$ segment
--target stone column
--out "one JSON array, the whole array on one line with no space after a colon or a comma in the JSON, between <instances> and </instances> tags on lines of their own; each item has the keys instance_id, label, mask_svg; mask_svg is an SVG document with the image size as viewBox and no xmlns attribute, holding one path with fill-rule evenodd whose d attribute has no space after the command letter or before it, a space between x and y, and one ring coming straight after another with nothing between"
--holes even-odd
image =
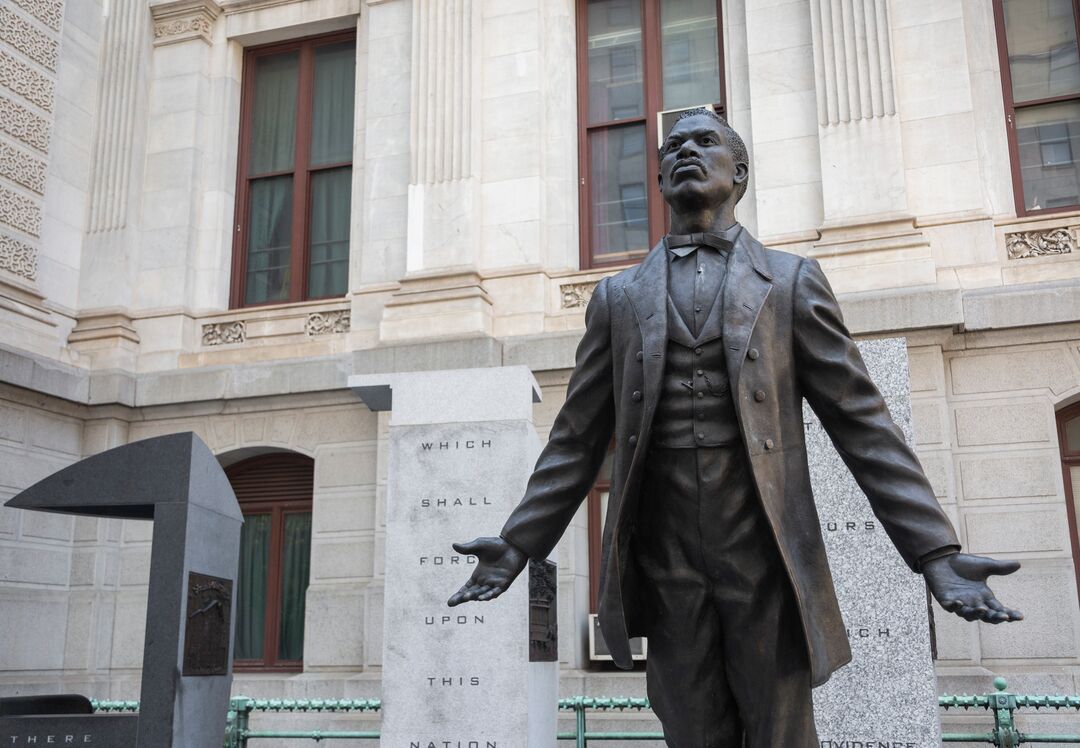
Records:
<instances>
[{"instance_id":1,"label":"stone column","mask_svg":"<svg viewBox=\"0 0 1080 748\"><path fill-rule=\"evenodd\" d=\"M810 253L821 260L838 291L931 284L937 279L928 241L915 228L907 201L904 158L894 84L888 0L809 0L812 34L820 148L824 221L821 239Z\"/></svg>"},{"instance_id":2,"label":"stone column","mask_svg":"<svg viewBox=\"0 0 1080 748\"><path fill-rule=\"evenodd\" d=\"M352 376L348 383L372 410L391 410L387 480L381 743L387 746L498 746L502 748L549 748L556 744L558 664L555 564L535 562L499 600L448 608L445 601L468 579L476 559L455 554L450 544L495 535L521 496L540 447L532 420L532 405L540 391L527 367L494 368Z\"/></svg>"},{"instance_id":3,"label":"stone column","mask_svg":"<svg viewBox=\"0 0 1080 748\"><path fill-rule=\"evenodd\" d=\"M380 339L395 340L444 334L492 334L491 299L483 289L477 267L480 254L481 199L480 188L480 134L481 0L412 0L412 66L410 90L410 176L407 213L406 272L401 289L386 305L380 328Z\"/></svg>"}]
</instances>

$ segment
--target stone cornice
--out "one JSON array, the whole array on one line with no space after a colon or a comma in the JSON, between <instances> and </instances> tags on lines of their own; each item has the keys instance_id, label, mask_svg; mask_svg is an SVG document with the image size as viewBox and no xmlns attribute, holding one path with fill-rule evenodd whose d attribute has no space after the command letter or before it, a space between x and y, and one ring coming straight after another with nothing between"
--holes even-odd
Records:
<instances>
[{"instance_id":1,"label":"stone cornice","mask_svg":"<svg viewBox=\"0 0 1080 748\"><path fill-rule=\"evenodd\" d=\"M154 23L153 29L155 46L159 46L187 41L198 38L211 45L214 23L223 10L215 0L152 0L150 8Z\"/></svg>"}]
</instances>

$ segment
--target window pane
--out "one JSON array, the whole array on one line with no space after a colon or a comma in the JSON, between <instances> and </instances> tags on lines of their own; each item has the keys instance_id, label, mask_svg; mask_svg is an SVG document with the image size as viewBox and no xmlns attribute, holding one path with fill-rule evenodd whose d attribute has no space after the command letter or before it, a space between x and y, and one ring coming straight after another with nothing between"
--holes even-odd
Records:
<instances>
[{"instance_id":1,"label":"window pane","mask_svg":"<svg viewBox=\"0 0 1080 748\"><path fill-rule=\"evenodd\" d=\"M286 300L289 293L290 244L292 225L292 176L283 176L252 181L250 185L249 216L245 296L245 304L254 304Z\"/></svg>"},{"instance_id":2,"label":"window pane","mask_svg":"<svg viewBox=\"0 0 1080 748\"><path fill-rule=\"evenodd\" d=\"M249 171L250 175L293 169L294 157L298 80L298 52L291 52L261 57L255 62Z\"/></svg>"},{"instance_id":3,"label":"window pane","mask_svg":"<svg viewBox=\"0 0 1080 748\"><path fill-rule=\"evenodd\" d=\"M351 187L351 166L312 173L311 178L310 256L309 269L309 298L319 298L344 295L347 289L350 223Z\"/></svg>"},{"instance_id":4,"label":"window pane","mask_svg":"<svg viewBox=\"0 0 1080 748\"><path fill-rule=\"evenodd\" d=\"M1014 101L1019 102L1036 100L1080 91L1080 60L1078 56L1072 0L1003 0L1008 53Z\"/></svg>"},{"instance_id":5,"label":"window pane","mask_svg":"<svg viewBox=\"0 0 1080 748\"><path fill-rule=\"evenodd\" d=\"M663 109L669 109L720 103L720 83L716 0L661 0L661 35L663 78Z\"/></svg>"},{"instance_id":6,"label":"window pane","mask_svg":"<svg viewBox=\"0 0 1080 748\"><path fill-rule=\"evenodd\" d=\"M644 124L595 131L589 135L591 191L590 197L592 218L591 243L594 258L601 260L614 260L633 252L646 251L648 247L648 213Z\"/></svg>"},{"instance_id":7,"label":"window pane","mask_svg":"<svg viewBox=\"0 0 1080 748\"><path fill-rule=\"evenodd\" d=\"M269 514L256 515L245 515L241 531L240 555L237 585L237 609L234 654L234 660L259 660L263 659L264 631L271 519Z\"/></svg>"},{"instance_id":8,"label":"window pane","mask_svg":"<svg viewBox=\"0 0 1080 748\"><path fill-rule=\"evenodd\" d=\"M1080 102L1068 102L1020 109L1016 110L1016 134L1025 207L1029 210L1080 204L1080 172L1072 156L1080 147Z\"/></svg>"},{"instance_id":9,"label":"window pane","mask_svg":"<svg viewBox=\"0 0 1080 748\"><path fill-rule=\"evenodd\" d=\"M312 119L311 164L316 165L352 161L353 141L355 75L355 42L350 41L345 43L318 47L315 51L315 76Z\"/></svg>"},{"instance_id":10,"label":"window pane","mask_svg":"<svg viewBox=\"0 0 1080 748\"><path fill-rule=\"evenodd\" d=\"M1065 426L1066 438L1066 448L1069 453L1080 453L1080 417L1076 417L1068 421ZM1076 494L1076 498L1080 502L1080 494Z\"/></svg>"},{"instance_id":11,"label":"window pane","mask_svg":"<svg viewBox=\"0 0 1080 748\"><path fill-rule=\"evenodd\" d=\"M588 7L588 70L589 122L600 122L643 115L643 76L641 14L640 0L590 0Z\"/></svg>"},{"instance_id":12,"label":"window pane","mask_svg":"<svg viewBox=\"0 0 1080 748\"><path fill-rule=\"evenodd\" d=\"M280 619L281 620L278 660L298 660L303 658L303 644L305 601L309 578L310 560L311 512L299 513L289 513L284 516L284 541Z\"/></svg>"}]
</instances>

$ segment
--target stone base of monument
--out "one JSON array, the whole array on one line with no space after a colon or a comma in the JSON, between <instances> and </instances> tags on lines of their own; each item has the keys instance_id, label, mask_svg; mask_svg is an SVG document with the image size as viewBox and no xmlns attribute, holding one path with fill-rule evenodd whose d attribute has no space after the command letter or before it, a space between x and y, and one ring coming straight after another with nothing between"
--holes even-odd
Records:
<instances>
[{"instance_id":1,"label":"stone base of monument","mask_svg":"<svg viewBox=\"0 0 1080 748\"><path fill-rule=\"evenodd\" d=\"M446 600L468 580L476 559L455 554L450 544L496 533L520 499L540 448L532 420L532 407L540 392L530 372L524 366L350 377L349 384L372 410L390 410L385 556L385 601L381 745L391 748L550 748L556 745L558 675L555 563L534 563L510 589L495 601L447 607Z\"/></svg>"},{"instance_id":2,"label":"stone base of monument","mask_svg":"<svg viewBox=\"0 0 1080 748\"><path fill-rule=\"evenodd\" d=\"M0 746L48 745L93 746L97 748L131 748L136 745L139 719L138 714L95 714L91 715L57 715L6 717L0 721Z\"/></svg>"},{"instance_id":3,"label":"stone base of monument","mask_svg":"<svg viewBox=\"0 0 1080 748\"><path fill-rule=\"evenodd\" d=\"M898 748L938 748L941 744L935 676L931 652L929 610L924 579L907 568L873 514L866 499L809 407L805 409L807 449L812 483L835 586L854 658L813 694L821 748L883 745ZM870 373L909 443L913 443L908 378L907 348L904 339L884 339L858 344Z\"/></svg>"}]
</instances>

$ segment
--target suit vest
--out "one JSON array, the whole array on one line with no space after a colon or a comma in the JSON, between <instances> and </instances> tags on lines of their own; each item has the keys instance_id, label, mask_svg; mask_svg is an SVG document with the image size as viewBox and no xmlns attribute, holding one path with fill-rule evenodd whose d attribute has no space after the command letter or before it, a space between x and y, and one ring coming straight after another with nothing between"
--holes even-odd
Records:
<instances>
[{"instance_id":1,"label":"suit vest","mask_svg":"<svg viewBox=\"0 0 1080 748\"><path fill-rule=\"evenodd\" d=\"M668 335L665 370L651 437L652 446L666 448L714 447L737 443L741 438L727 373L722 334L723 291L716 296L711 309L697 336L693 335L668 294Z\"/></svg>"}]
</instances>

